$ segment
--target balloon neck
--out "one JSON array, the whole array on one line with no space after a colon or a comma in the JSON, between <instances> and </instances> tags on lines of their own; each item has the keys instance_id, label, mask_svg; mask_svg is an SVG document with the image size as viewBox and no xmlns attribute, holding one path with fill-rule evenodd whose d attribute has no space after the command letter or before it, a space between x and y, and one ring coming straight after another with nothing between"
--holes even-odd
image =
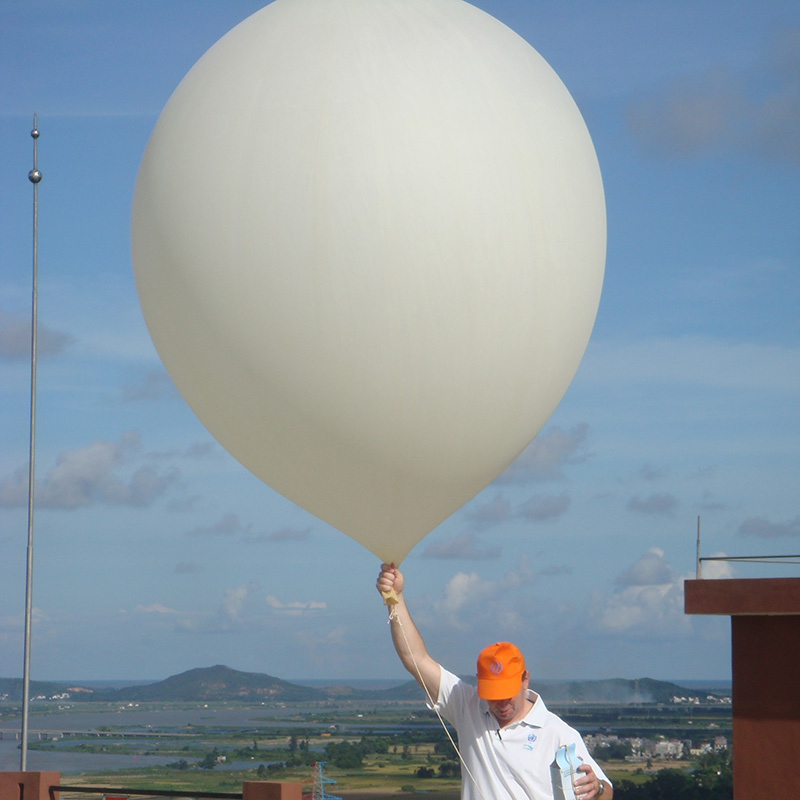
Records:
<instances>
[{"instance_id":1,"label":"balloon neck","mask_svg":"<svg viewBox=\"0 0 800 800\"><path fill-rule=\"evenodd\" d=\"M381 592L385 605L390 607L396 605L398 602L398 598L393 588L387 592Z\"/></svg>"}]
</instances>

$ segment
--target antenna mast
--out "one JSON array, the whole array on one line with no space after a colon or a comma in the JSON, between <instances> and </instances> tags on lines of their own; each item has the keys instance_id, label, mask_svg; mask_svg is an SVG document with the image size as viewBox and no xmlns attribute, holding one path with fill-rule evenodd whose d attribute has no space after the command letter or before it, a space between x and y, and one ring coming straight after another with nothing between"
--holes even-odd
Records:
<instances>
[{"instance_id":1,"label":"antenna mast","mask_svg":"<svg viewBox=\"0 0 800 800\"><path fill-rule=\"evenodd\" d=\"M38 185L42 178L37 161L38 153L37 142L40 135L37 126L37 116L35 113L32 133L33 143L33 168L28 175L29 180L33 185L33 236L31 346L30 432L29 449L29 483L27 558L24 645L21 751L20 771L26 771L30 688L30 655L32 600L33 531L34 492L36 385L37 328L38 294L37 279L38 257Z\"/></svg>"},{"instance_id":2,"label":"antenna mast","mask_svg":"<svg viewBox=\"0 0 800 800\"><path fill-rule=\"evenodd\" d=\"M702 571L700 553L700 517L698 514L697 523L696 553L696 579L701 579L702 575Z\"/></svg>"}]
</instances>

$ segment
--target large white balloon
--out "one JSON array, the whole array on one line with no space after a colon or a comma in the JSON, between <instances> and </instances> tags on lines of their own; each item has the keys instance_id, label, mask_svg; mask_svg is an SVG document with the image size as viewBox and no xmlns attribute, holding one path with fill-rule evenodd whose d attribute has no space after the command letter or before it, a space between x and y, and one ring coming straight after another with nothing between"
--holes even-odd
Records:
<instances>
[{"instance_id":1,"label":"large white balloon","mask_svg":"<svg viewBox=\"0 0 800 800\"><path fill-rule=\"evenodd\" d=\"M531 441L558 404L583 356L599 302L605 256L605 211L600 173L592 143L578 109L556 74L524 40L488 14L460 0L277 0L238 25L207 52L181 82L157 122L139 169L132 211L132 253L137 288L147 325L164 365L189 405L217 440L246 467L280 493L360 542L380 558L398 563L422 537L497 477Z\"/></svg>"}]
</instances>

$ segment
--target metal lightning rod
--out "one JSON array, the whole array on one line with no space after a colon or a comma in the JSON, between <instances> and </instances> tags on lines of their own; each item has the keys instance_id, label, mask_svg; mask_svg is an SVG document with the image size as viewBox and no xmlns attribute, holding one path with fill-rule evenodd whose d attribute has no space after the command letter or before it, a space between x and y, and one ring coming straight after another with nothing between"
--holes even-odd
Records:
<instances>
[{"instance_id":1,"label":"metal lightning rod","mask_svg":"<svg viewBox=\"0 0 800 800\"><path fill-rule=\"evenodd\" d=\"M37 143L40 134L37 127L37 117L35 113L32 133L33 143L33 168L27 176L33 185L33 236L31 346L30 436L29 453L29 485L27 559L24 643L21 749L20 771L26 772L30 689L30 657L32 598L33 536L35 449L37 347L37 317L38 295L37 280L38 258L38 185L42 178L38 168L37 158L38 154Z\"/></svg>"},{"instance_id":2,"label":"metal lightning rod","mask_svg":"<svg viewBox=\"0 0 800 800\"><path fill-rule=\"evenodd\" d=\"M702 561L700 557L700 516L698 516L697 521L696 553L696 579L700 580L702 576Z\"/></svg>"}]
</instances>

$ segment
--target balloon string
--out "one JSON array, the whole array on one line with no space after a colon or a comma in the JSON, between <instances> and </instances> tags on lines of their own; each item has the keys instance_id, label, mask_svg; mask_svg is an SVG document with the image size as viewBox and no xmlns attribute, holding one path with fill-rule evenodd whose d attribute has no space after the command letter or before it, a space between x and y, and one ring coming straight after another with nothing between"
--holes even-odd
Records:
<instances>
[{"instance_id":1,"label":"balloon string","mask_svg":"<svg viewBox=\"0 0 800 800\"><path fill-rule=\"evenodd\" d=\"M397 614L395 605L391 605L388 620L388 624L394 621L398 624L416 672L418 681L422 687L428 700L429 705L434 711L447 737L454 749L464 770L472 781L478 793L483 800L488 800L482 792L480 786L468 767L456 743L452 737L448 729L445 721L442 717L421 673L418 665L414 657L412 649L406 635L402 621Z\"/></svg>"}]
</instances>

